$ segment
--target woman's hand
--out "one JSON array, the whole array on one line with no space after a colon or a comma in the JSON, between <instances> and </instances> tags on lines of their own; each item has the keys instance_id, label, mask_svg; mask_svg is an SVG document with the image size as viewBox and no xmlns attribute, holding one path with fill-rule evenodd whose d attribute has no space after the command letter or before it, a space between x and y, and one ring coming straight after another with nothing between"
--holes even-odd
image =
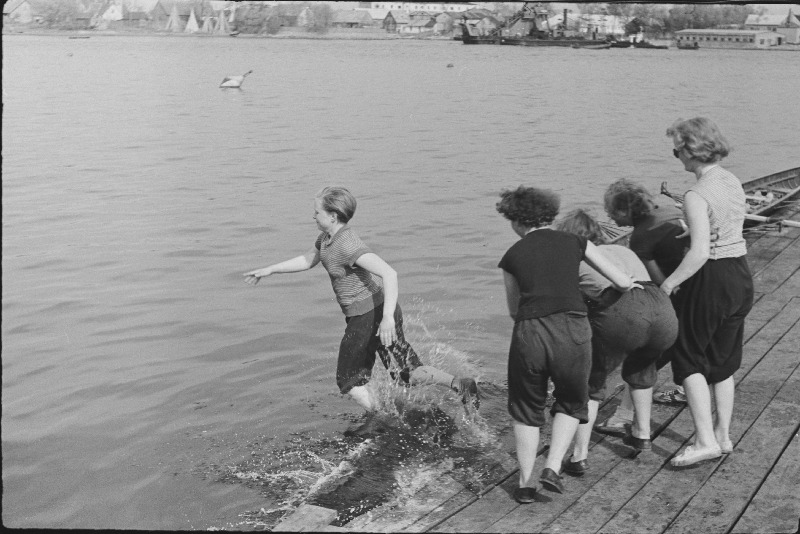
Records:
<instances>
[{"instance_id":1,"label":"woman's hand","mask_svg":"<svg viewBox=\"0 0 800 534\"><path fill-rule=\"evenodd\" d=\"M672 294L677 292L680 288L680 286L674 287L669 284L665 281L665 282L661 284L660 288L667 296L671 296Z\"/></svg>"},{"instance_id":2,"label":"woman's hand","mask_svg":"<svg viewBox=\"0 0 800 534\"><path fill-rule=\"evenodd\" d=\"M269 268L263 268L248 272L243 275L245 278L245 282L252 285L255 285L259 282L260 278L270 276L274 272Z\"/></svg>"},{"instance_id":3,"label":"woman's hand","mask_svg":"<svg viewBox=\"0 0 800 534\"><path fill-rule=\"evenodd\" d=\"M396 327L395 321L393 317L384 315L379 327L379 331L377 335L379 336L383 345L389 347L397 340Z\"/></svg>"}]
</instances>

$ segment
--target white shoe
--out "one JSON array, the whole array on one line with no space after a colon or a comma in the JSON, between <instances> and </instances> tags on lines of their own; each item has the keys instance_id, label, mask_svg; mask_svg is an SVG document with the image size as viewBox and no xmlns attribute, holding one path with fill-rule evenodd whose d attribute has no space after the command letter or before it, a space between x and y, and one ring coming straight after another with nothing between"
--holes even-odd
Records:
<instances>
[{"instance_id":1,"label":"white shoe","mask_svg":"<svg viewBox=\"0 0 800 534\"><path fill-rule=\"evenodd\" d=\"M721 448L717 445L713 447L705 449L699 449L693 444L687 447L682 453L671 460L671 465L675 467L680 467L692 465L699 462L712 459L719 458L722 454Z\"/></svg>"}]
</instances>

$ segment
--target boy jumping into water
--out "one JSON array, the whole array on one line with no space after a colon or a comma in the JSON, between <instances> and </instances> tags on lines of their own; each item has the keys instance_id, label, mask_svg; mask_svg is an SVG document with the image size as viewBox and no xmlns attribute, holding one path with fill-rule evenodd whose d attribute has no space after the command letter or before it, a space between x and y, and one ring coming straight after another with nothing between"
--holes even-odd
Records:
<instances>
[{"instance_id":1,"label":"boy jumping into water","mask_svg":"<svg viewBox=\"0 0 800 534\"><path fill-rule=\"evenodd\" d=\"M347 394L368 412L374 412L378 406L368 386L376 353L393 378L407 384L433 383L447 387L459 394L466 408L476 409L480 406L477 385L473 378L458 378L434 367L423 365L416 353L404 337L402 312L398 304L398 280L396 271L365 245L348 224L356 209L356 199L346 188L333 186L322 189L314 199L314 218L320 233L313 247L303 255L244 274L246 282L255 285L260 279L276 273L291 273L309 270L321 262L328 273L338 302L346 318L346 327L339 351L336 378L341 394Z\"/></svg>"}]
</instances>

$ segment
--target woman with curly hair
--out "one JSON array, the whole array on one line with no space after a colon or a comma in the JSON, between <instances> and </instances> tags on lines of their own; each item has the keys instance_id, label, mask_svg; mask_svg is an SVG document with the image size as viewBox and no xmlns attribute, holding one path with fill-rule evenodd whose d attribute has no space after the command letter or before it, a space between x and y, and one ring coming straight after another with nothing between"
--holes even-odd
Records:
<instances>
[{"instance_id":1,"label":"woman with curly hair","mask_svg":"<svg viewBox=\"0 0 800 534\"><path fill-rule=\"evenodd\" d=\"M554 230L549 228L558 213L560 204L558 196L547 190L521 186L517 189L502 192L496 210L510 221L512 229L520 238L505 254L498 265L503 269L508 309L515 322L509 352L508 377L508 409L513 421L519 467L519 486L513 496L520 504L533 502L536 489L532 475L538 448L540 427L544 424L549 379L553 381L555 402L551 410L553 417L551 442L545 466L539 480L545 488L561 493L563 489L560 473L562 461L579 424L588 422L588 382L591 365L591 330L587 317L587 309L579 290L579 265L583 259L610 280L616 289L623 292L639 287L630 276L618 269L599 253L596 246L583 237Z\"/></svg>"},{"instance_id":2,"label":"woman with curly hair","mask_svg":"<svg viewBox=\"0 0 800 534\"><path fill-rule=\"evenodd\" d=\"M699 117L677 121L665 131L673 142L673 154L698 180L684 195L683 211L689 228L691 240L689 249L682 261L660 286L662 290L673 298L679 321L679 334L675 345L669 350L675 382L683 385L695 427L695 441L671 461L673 466L687 466L732 452L733 446L729 436L734 400L734 373L740 367L742 358L744 321L753 304L753 281L746 259L746 244L741 232L747 210L745 194L739 179L718 164L731 149L716 125L708 119ZM710 389L713 389L716 414L712 416ZM710 236L712 227L718 236L712 243Z\"/></svg>"}]
</instances>

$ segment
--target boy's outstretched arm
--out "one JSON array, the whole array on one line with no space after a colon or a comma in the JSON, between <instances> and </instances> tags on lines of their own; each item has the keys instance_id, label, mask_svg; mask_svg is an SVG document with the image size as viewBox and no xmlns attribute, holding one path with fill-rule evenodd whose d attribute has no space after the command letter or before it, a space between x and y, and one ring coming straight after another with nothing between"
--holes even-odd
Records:
<instances>
[{"instance_id":1,"label":"boy's outstretched arm","mask_svg":"<svg viewBox=\"0 0 800 534\"><path fill-rule=\"evenodd\" d=\"M276 273L290 273L304 271L312 268L319 263L319 250L314 247L304 254L288 260L259 269L244 273L245 282L250 284L255 285L259 282L260 278L269 276Z\"/></svg>"}]
</instances>

